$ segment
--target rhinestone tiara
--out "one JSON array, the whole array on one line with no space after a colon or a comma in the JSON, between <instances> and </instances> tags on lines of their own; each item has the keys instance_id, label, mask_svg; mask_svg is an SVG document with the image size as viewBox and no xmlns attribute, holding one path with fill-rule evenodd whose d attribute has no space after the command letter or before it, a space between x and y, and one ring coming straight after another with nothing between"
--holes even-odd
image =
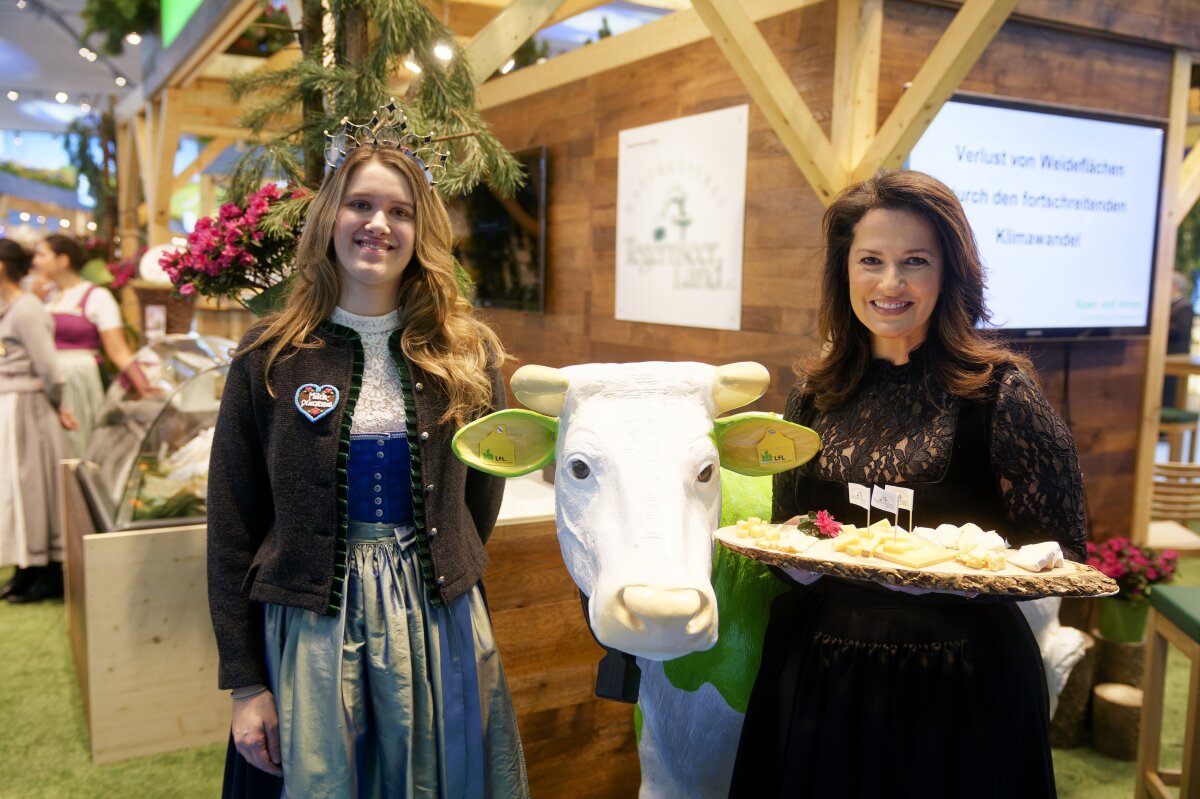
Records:
<instances>
[{"instance_id":1,"label":"rhinestone tiara","mask_svg":"<svg viewBox=\"0 0 1200 799\"><path fill-rule=\"evenodd\" d=\"M351 122L348 117L343 117L341 130L334 134L325 130L325 162L332 170L336 170L349 152L361 146L391 147L397 149L417 162L424 172L430 185L434 186L444 177L449 153L438 150L432 134L421 135L411 129L406 112L397 106L393 97L388 104L381 106L369 122L362 125Z\"/></svg>"}]
</instances>

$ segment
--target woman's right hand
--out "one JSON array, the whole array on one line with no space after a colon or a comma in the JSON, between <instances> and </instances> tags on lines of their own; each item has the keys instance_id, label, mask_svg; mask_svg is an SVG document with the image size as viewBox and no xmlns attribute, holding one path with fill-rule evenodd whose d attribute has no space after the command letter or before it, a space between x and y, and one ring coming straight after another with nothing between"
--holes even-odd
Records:
<instances>
[{"instance_id":1,"label":"woman's right hand","mask_svg":"<svg viewBox=\"0 0 1200 799\"><path fill-rule=\"evenodd\" d=\"M251 765L273 775L282 776L279 725L273 694L268 690L243 699L233 699L232 731L235 748Z\"/></svg>"}]
</instances>

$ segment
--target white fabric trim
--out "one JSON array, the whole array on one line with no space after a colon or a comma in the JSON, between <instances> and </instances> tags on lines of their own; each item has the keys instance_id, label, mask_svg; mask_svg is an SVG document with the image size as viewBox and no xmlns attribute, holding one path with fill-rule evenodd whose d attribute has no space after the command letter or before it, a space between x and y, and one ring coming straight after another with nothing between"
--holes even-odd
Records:
<instances>
[{"instance_id":1,"label":"white fabric trim","mask_svg":"<svg viewBox=\"0 0 1200 799\"><path fill-rule=\"evenodd\" d=\"M361 387L352 422L351 434L376 434L407 430L403 392L398 371L391 359L388 342L391 333L401 327L401 313L397 310L383 316L360 316L337 307L330 318L333 322L355 330L361 335L365 361Z\"/></svg>"}]
</instances>

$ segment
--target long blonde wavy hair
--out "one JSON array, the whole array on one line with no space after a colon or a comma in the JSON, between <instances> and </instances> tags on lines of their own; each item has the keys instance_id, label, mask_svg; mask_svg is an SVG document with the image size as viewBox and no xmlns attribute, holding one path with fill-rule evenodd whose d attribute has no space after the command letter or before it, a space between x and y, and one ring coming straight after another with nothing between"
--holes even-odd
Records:
<instances>
[{"instance_id":1,"label":"long blonde wavy hair","mask_svg":"<svg viewBox=\"0 0 1200 799\"><path fill-rule=\"evenodd\" d=\"M238 358L259 347L269 347L266 365L268 390L275 396L268 377L277 358L290 356L301 350L324 346L312 333L333 312L341 293L341 275L333 245L335 219L351 176L360 166L373 160L394 168L411 187L415 206L415 243L413 257L402 273L396 303L403 308L402 352L442 388L450 401L439 423L452 420L459 426L489 408L494 401L488 368L500 366L509 357L495 332L475 317L471 303L460 293L455 273L450 222L445 207L415 160L393 148L368 145L352 150L326 178L311 205L297 248L294 284L284 309L264 320L258 336L236 353Z\"/></svg>"}]
</instances>

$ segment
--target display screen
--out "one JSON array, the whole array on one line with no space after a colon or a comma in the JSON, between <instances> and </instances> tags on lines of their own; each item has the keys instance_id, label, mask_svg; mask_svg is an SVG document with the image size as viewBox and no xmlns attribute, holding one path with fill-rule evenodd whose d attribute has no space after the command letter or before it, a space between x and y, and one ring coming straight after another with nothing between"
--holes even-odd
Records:
<instances>
[{"instance_id":1,"label":"display screen","mask_svg":"<svg viewBox=\"0 0 1200 799\"><path fill-rule=\"evenodd\" d=\"M475 284L475 306L486 308L507 308L541 313L544 306L546 203L546 150L542 148L515 153L526 169L526 184L511 198L500 197L483 184L470 193L448 202L455 243L454 253Z\"/></svg>"},{"instance_id":2,"label":"display screen","mask_svg":"<svg viewBox=\"0 0 1200 799\"><path fill-rule=\"evenodd\" d=\"M951 187L959 198L974 231L986 271L990 326L1020 336L1068 337L1094 335L1138 335L1148 330L1165 130L1161 125L1131 120L1081 116L1050 109L961 97L946 103L913 150L905 166L933 175Z\"/></svg>"}]
</instances>

